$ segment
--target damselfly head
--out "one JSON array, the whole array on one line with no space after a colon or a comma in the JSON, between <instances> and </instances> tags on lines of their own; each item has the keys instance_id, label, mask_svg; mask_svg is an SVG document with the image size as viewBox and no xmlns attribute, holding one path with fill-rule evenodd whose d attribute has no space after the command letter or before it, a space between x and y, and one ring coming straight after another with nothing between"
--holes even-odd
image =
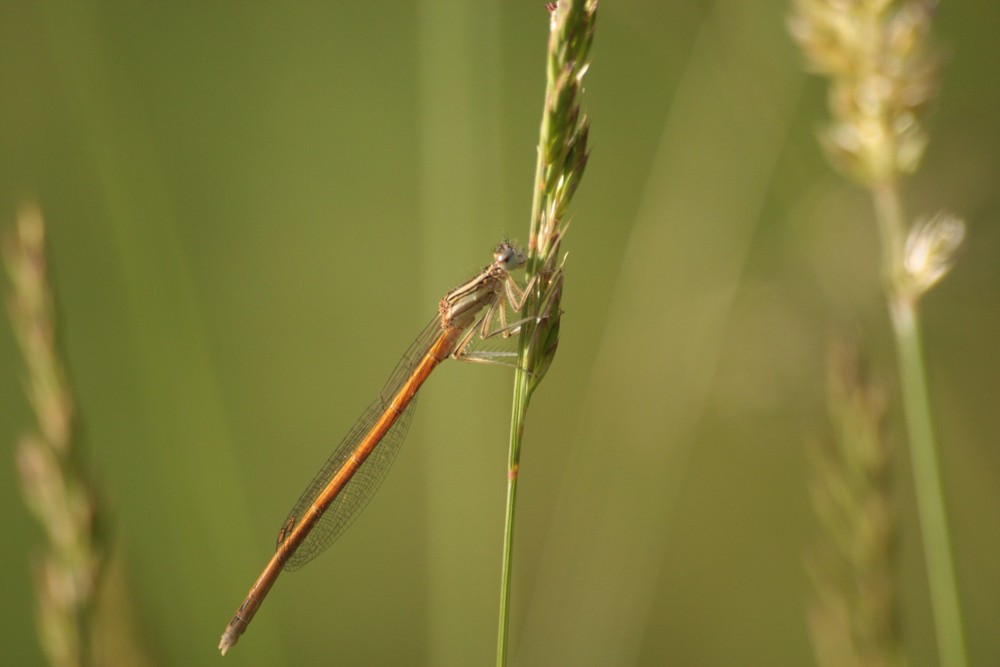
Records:
<instances>
[{"instance_id":1,"label":"damselfly head","mask_svg":"<svg viewBox=\"0 0 1000 667\"><path fill-rule=\"evenodd\" d=\"M507 241L505 241L498 245L494 252L494 264L507 271L516 270L525 264L526 259L522 251Z\"/></svg>"}]
</instances>

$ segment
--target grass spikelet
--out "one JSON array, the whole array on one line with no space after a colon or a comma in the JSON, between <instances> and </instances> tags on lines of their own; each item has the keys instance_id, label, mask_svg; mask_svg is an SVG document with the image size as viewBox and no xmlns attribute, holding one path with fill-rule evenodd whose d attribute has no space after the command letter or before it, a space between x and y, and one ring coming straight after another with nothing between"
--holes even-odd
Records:
<instances>
[{"instance_id":1,"label":"grass spikelet","mask_svg":"<svg viewBox=\"0 0 1000 667\"><path fill-rule=\"evenodd\" d=\"M518 364L515 378L508 466L508 481L496 665L506 666L507 655L514 520L521 445L527 409L531 396L549 369L557 349L561 314L560 305L564 279L560 254L561 242L567 228L567 208L582 178L588 159L589 118L581 110L582 80L588 68L595 27L597 0L563 0L547 5L550 18L550 33L546 65L547 79L538 150L530 225L526 276L531 288L522 315L525 319L520 332Z\"/></svg>"},{"instance_id":2,"label":"grass spikelet","mask_svg":"<svg viewBox=\"0 0 1000 667\"><path fill-rule=\"evenodd\" d=\"M809 69L830 78L831 124L821 132L821 141L832 164L871 192L880 239L884 288L895 337L901 392L940 660L947 667L961 667L967 664L958 591L948 532L948 524L930 407L917 308L921 297L947 273L964 234L964 224L958 217L945 213L932 217L929 222L907 220L898 183L919 167L928 139L922 120L939 87L941 57L929 41L936 3L922 0L794 0L788 28L806 57Z\"/></svg>"},{"instance_id":3,"label":"grass spikelet","mask_svg":"<svg viewBox=\"0 0 1000 667\"><path fill-rule=\"evenodd\" d=\"M37 419L37 432L24 435L17 448L16 457L24 501L46 532L49 547L34 562L37 607L36 620L41 646L51 666L69 667L90 664L91 625L97 584L104 560L97 525L97 507L94 493L73 447L73 403L63 365L57 352L52 292L47 280L44 224L39 210L32 205L21 210L15 228L4 244L4 257L13 288L7 304L15 333L22 350L27 370L26 388Z\"/></svg>"}]
</instances>

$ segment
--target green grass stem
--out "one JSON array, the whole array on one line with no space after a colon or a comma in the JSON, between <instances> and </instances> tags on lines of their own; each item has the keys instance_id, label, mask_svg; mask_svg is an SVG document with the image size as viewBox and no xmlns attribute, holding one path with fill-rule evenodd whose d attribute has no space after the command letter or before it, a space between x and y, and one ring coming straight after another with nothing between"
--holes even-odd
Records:
<instances>
[{"instance_id":1,"label":"green grass stem","mask_svg":"<svg viewBox=\"0 0 1000 667\"><path fill-rule=\"evenodd\" d=\"M559 258L561 241L568 224L565 219L566 209L582 177L586 164L589 121L581 112L582 79L587 70L596 16L596 0L564 0L548 5L550 22L545 103L542 118L534 183L526 274L529 288L527 300L521 314L526 320L521 328L518 351L518 366L515 376L507 475L508 481L505 514L496 663L499 667L507 665L515 515L519 467L527 410L531 395L547 371L557 349L563 276Z\"/></svg>"},{"instance_id":2,"label":"green grass stem","mask_svg":"<svg viewBox=\"0 0 1000 667\"><path fill-rule=\"evenodd\" d=\"M949 539L948 521L932 420L916 303L907 299L890 296L891 314L896 343L903 408L907 428L910 456L937 641L941 666L962 667L968 664L965 646L957 581Z\"/></svg>"},{"instance_id":3,"label":"green grass stem","mask_svg":"<svg viewBox=\"0 0 1000 667\"><path fill-rule=\"evenodd\" d=\"M944 667L963 667L968 665L956 574L950 545L948 521L931 412L918 314L918 302L923 293L937 278L928 282L921 280L920 267L907 267L907 228L898 186L895 182L884 182L871 187L882 247L886 297L890 313L895 340L902 405L906 427L919 521L940 662Z\"/></svg>"},{"instance_id":4,"label":"green grass stem","mask_svg":"<svg viewBox=\"0 0 1000 667\"><path fill-rule=\"evenodd\" d=\"M939 214L926 221L911 222L905 217L898 182L918 167L928 140L921 121L939 86L940 57L928 40L935 15L933 3L912 0L836 3L825 0L795 0L789 28L807 58L809 68L832 79L830 102L833 120L821 137L833 165L871 191L880 238L884 287L895 337L902 398L940 662L947 667L963 667L967 664L957 584L949 542L948 527L917 315L919 299L949 270L956 250L964 235L964 223L951 215Z\"/></svg>"}]
</instances>

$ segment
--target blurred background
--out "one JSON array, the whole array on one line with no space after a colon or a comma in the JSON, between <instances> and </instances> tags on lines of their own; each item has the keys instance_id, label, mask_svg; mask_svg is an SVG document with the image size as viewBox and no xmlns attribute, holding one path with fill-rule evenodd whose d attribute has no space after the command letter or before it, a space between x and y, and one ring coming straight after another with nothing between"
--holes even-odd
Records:
<instances>
[{"instance_id":1,"label":"blurred background","mask_svg":"<svg viewBox=\"0 0 1000 667\"><path fill-rule=\"evenodd\" d=\"M10 228L22 201L37 201L46 219L61 341L76 397L78 442L99 489L112 582L109 640L115 664L218 665L217 638L268 558L288 510L356 417L371 401L444 292L480 269L502 236L526 241L549 24L543 2L287 3L3 2L0 18L0 227ZM826 82L806 76L785 28L785 0L602 3L583 105L592 119L590 163L572 209L559 355L532 403L521 467L510 650L515 665L812 665L806 610L812 597L803 557L821 533L809 504L808 442L831 437L825 397L826 347L839 331L860 334L877 375L893 387L894 351L879 286L877 238L869 198L829 169L814 138L826 118ZM495 644L511 378L504 369L449 363L427 382L410 436L380 492L347 534L305 570L283 575L243 639L224 660L231 665L472 665L492 663ZM927 359L970 656L974 665L1000 665L1000 447L1000 344L1000 214L997 56L1000 4L942 2L935 31L949 58L923 167L905 188L909 216L953 209L968 221L967 247L954 271L923 302ZM22 503L13 462L14 443L34 422L22 389L23 365L6 322L0 328L0 564L8 575L0 605L0 665L41 665L32 619L31 561L45 537ZM936 665L929 601L900 414L892 405L888 435L895 444L902 634L912 666Z\"/></svg>"}]
</instances>

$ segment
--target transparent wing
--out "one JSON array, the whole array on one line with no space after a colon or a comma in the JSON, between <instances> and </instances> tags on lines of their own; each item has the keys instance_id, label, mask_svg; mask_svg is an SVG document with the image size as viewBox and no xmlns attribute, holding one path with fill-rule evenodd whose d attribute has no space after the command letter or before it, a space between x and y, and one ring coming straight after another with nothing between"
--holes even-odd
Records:
<instances>
[{"instance_id":1,"label":"transparent wing","mask_svg":"<svg viewBox=\"0 0 1000 667\"><path fill-rule=\"evenodd\" d=\"M297 570L327 548L339 537L362 511L383 481L403 442L413 415L415 395L371 453L337 495L324 510L319 520L285 564L285 570ZM306 513L376 423L383 415L422 359L441 334L440 319L436 316L419 335L396 367L378 398L363 413L305 490L289 514L278 537L277 546L281 545L288 536L298 520Z\"/></svg>"}]
</instances>

